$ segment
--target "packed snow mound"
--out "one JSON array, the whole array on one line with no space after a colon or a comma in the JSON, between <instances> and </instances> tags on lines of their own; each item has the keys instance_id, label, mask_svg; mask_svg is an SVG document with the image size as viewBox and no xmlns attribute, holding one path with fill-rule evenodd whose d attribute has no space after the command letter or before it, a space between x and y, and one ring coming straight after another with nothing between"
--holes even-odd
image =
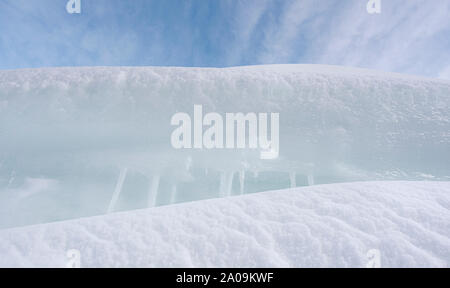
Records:
<instances>
[{"instance_id":1,"label":"packed snow mound","mask_svg":"<svg viewBox=\"0 0 450 288\"><path fill-rule=\"evenodd\" d=\"M124 67L68 68L30 69L0 72L0 228L11 227L103 214L109 211L121 211L212 198L317 184L377 180L450 180L450 81L425 78L360 69L317 65L270 65L230 68ZM178 112L193 114L194 105L202 105L204 113L279 113L279 158L270 160L261 159L259 153L249 149L174 149L171 144L171 135L175 127L171 125L171 117Z\"/></svg>"},{"instance_id":2,"label":"packed snow mound","mask_svg":"<svg viewBox=\"0 0 450 288\"><path fill-rule=\"evenodd\" d=\"M450 258L450 182L360 182L355 183L322 185L195 202L61 222L0 231L0 267L65 267L68 262L67 251L74 249L79 251L81 267L367 267L376 255L380 267L448 267Z\"/></svg>"}]
</instances>

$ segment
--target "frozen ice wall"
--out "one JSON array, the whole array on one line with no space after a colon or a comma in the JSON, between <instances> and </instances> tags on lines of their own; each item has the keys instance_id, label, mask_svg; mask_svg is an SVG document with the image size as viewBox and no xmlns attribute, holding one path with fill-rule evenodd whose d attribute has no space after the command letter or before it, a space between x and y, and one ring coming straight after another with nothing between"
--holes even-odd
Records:
<instances>
[{"instance_id":1,"label":"frozen ice wall","mask_svg":"<svg viewBox=\"0 0 450 288\"><path fill-rule=\"evenodd\" d=\"M6 71L0 71L0 228L59 220L173 203L314 184L372 180L450 180L450 82L360 69L310 65L272 65L221 69L199 68L162 68L153 67L131 68L114 67L94 68L61 68ZM194 104L203 105L204 113L280 113L280 153L278 159L262 160L258 151L247 149L222 150L190 149L175 150L171 145L170 138L175 127L170 125L171 116L180 111L193 115Z\"/></svg>"}]
</instances>

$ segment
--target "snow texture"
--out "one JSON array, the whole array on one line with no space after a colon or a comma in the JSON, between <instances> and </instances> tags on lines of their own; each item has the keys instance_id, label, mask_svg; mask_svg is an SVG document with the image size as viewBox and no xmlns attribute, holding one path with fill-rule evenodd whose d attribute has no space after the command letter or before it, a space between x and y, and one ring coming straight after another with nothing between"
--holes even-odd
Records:
<instances>
[{"instance_id":1,"label":"snow texture","mask_svg":"<svg viewBox=\"0 0 450 288\"><path fill-rule=\"evenodd\" d=\"M369 260L368 251L379 250L381 267L448 267L450 258L450 182L359 182L355 183L320 185L195 202L128 212L121 212L108 215L0 231L0 267L64 267L68 261L65 252L74 248L80 252L81 267L365 267Z\"/></svg>"}]
</instances>

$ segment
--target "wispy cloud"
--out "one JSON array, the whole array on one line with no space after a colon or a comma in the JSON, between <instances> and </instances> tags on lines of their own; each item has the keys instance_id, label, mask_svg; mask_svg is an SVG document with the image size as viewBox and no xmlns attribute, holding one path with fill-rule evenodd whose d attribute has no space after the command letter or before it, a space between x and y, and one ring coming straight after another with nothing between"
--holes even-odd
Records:
<instances>
[{"instance_id":1,"label":"wispy cloud","mask_svg":"<svg viewBox=\"0 0 450 288\"><path fill-rule=\"evenodd\" d=\"M0 69L49 66L137 65L224 66L277 63L313 63L355 66L436 77L450 78L450 0L433 1L421 0L382 0L382 14L371 15L366 12L366 0L284 0L228 0L206 1L170 0L135 0L131 1L109 0L82 0L82 15L68 15L65 10L66 0L1 0L0 8Z\"/></svg>"},{"instance_id":2,"label":"wispy cloud","mask_svg":"<svg viewBox=\"0 0 450 288\"><path fill-rule=\"evenodd\" d=\"M450 18L449 1L383 1L382 13L378 15L371 15L361 12L364 8L362 4L349 7L336 15L329 33L327 44L323 47L318 47L321 55L315 55L317 62L366 67L384 70L437 76L439 70L450 62L449 53L449 42L442 39L449 38L450 32Z\"/></svg>"},{"instance_id":3,"label":"wispy cloud","mask_svg":"<svg viewBox=\"0 0 450 288\"><path fill-rule=\"evenodd\" d=\"M263 27L265 36L262 45L262 50L259 56L259 60L263 63L282 63L291 62L293 57L298 57L302 55L307 48L308 44L308 38L312 38L311 32L316 33L320 38L320 33L314 25L321 14L325 12L327 8L331 8L334 5L332 0L327 4L323 1L285 1L280 10L279 15L276 15L266 27Z\"/></svg>"},{"instance_id":4,"label":"wispy cloud","mask_svg":"<svg viewBox=\"0 0 450 288\"><path fill-rule=\"evenodd\" d=\"M254 38L259 25L262 25L261 21L269 6L269 0L253 0L249 1L237 1L236 13L233 13L232 18L232 29L234 35L233 42L228 51L226 57L226 63L229 65L240 65L242 61L246 61L246 55L252 47L255 40Z\"/></svg>"}]
</instances>

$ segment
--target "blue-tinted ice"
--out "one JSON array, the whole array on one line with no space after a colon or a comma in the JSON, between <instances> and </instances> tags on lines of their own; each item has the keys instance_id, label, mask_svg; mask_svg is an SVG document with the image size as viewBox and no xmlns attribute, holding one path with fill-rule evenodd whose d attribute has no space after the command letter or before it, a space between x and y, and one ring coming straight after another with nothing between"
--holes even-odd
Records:
<instances>
[{"instance_id":1,"label":"blue-tinted ice","mask_svg":"<svg viewBox=\"0 0 450 288\"><path fill-rule=\"evenodd\" d=\"M299 186L338 182L376 180L450 180L450 81L438 80L358 69L308 65L276 65L219 69L193 68L66 68L0 71L0 228L58 220L202 199L250 193ZM257 149L174 149L171 144L171 134L176 127L170 125L171 117L178 112L193 114L194 105L202 105L205 113L279 113L280 145L278 159L264 160Z\"/></svg>"}]
</instances>

